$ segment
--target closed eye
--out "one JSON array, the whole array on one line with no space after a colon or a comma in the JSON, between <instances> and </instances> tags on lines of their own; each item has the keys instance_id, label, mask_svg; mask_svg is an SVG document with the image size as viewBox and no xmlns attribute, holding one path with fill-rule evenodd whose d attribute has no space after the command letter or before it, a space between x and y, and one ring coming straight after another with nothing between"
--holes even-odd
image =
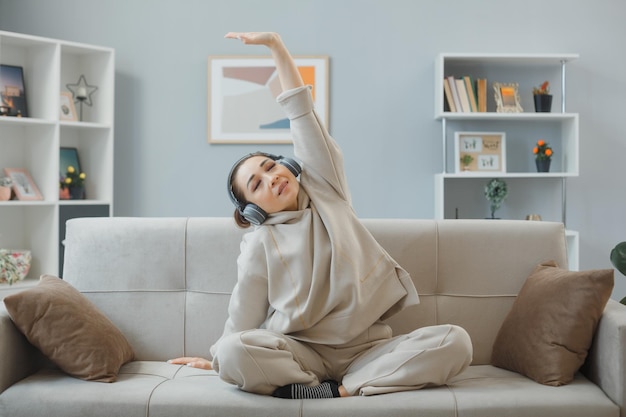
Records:
<instances>
[{"instance_id":1,"label":"closed eye","mask_svg":"<svg viewBox=\"0 0 626 417\"><path fill-rule=\"evenodd\" d=\"M276 163L270 159L265 159L260 163L260 167L265 168L266 172L268 172L272 170L276 165ZM261 179L257 179L255 183L252 184L251 191L254 192L258 189L261 183ZM256 175L252 174L249 179L248 178L247 187L250 187L250 185L255 179Z\"/></svg>"}]
</instances>

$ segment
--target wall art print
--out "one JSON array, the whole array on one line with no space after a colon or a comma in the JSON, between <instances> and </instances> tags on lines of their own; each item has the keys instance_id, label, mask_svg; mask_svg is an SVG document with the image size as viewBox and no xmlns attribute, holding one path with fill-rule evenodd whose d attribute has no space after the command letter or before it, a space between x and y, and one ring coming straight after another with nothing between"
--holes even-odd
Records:
<instances>
[{"instance_id":1,"label":"wall art print","mask_svg":"<svg viewBox=\"0 0 626 417\"><path fill-rule=\"evenodd\" d=\"M252 56L210 56L208 62L208 142L225 144L238 143L291 143L289 121L276 101L276 97L282 92L276 68L272 57ZM305 84L312 85L312 93L316 112L328 128L328 96L329 92L328 73L328 56L293 56Z\"/></svg>"}]
</instances>

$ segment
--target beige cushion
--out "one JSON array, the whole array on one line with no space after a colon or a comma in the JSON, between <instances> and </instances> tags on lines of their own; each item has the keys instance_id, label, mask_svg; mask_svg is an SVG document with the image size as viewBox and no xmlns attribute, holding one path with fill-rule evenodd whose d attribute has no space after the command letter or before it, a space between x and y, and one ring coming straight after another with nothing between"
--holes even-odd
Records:
<instances>
[{"instance_id":1,"label":"beige cushion","mask_svg":"<svg viewBox=\"0 0 626 417\"><path fill-rule=\"evenodd\" d=\"M494 343L492 355L492 365L514 371L529 377L542 384L557 386L571 382L587 356L596 328L613 288L613 270L568 271L557 267L553 261L538 266L527 279L501 327Z\"/></svg>"},{"instance_id":2,"label":"beige cushion","mask_svg":"<svg viewBox=\"0 0 626 417\"><path fill-rule=\"evenodd\" d=\"M81 379L105 382L115 382L121 365L132 360L134 355L131 347L124 336L107 317L98 310L95 305L68 283L54 276L43 275L37 286L3 298L7 310L18 329L25 335L28 340L65 372Z\"/></svg>"}]
</instances>

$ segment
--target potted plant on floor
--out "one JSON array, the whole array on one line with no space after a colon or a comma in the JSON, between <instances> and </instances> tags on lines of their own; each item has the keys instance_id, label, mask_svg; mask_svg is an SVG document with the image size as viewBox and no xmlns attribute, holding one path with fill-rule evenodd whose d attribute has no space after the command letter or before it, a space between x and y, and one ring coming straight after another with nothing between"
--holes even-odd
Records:
<instances>
[{"instance_id":1,"label":"potted plant on floor","mask_svg":"<svg viewBox=\"0 0 626 417\"><path fill-rule=\"evenodd\" d=\"M610 259L612 264L618 271L624 275L626 275L626 241L617 244L612 250L610 254ZM621 299L620 303L626 305L626 297Z\"/></svg>"},{"instance_id":2,"label":"potted plant on floor","mask_svg":"<svg viewBox=\"0 0 626 417\"><path fill-rule=\"evenodd\" d=\"M550 93L549 87L549 83L550 82L546 81L538 87L533 87L533 92L535 107L535 112L551 112L552 96Z\"/></svg>"}]
</instances>

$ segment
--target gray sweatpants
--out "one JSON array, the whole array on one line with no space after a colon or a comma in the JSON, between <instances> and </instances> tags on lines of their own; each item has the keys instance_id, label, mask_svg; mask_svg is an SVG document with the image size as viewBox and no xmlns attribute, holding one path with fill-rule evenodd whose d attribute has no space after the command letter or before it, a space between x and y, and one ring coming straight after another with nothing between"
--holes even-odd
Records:
<instances>
[{"instance_id":1,"label":"gray sweatpants","mask_svg":"<svg viewBox=\"0 0 626 417\"><path fill-rule=\"evenodd\" d=\"M442 325L420 328L408 334L391 337L391 330L386 324L376 323L365 332L350 342L339 346L320 345L296 340L288 336L261 329L245 331L227 336L220 342L213 366L223 380L236 385L245 391L270 395L276 388L294 383L314 386L327 379L339 381L351 395L368 395L416 389L445 384L447 380L463 371L472 361L472 344L469 336L463 328L453 325Z\"/></svg>"}]
</instances>

